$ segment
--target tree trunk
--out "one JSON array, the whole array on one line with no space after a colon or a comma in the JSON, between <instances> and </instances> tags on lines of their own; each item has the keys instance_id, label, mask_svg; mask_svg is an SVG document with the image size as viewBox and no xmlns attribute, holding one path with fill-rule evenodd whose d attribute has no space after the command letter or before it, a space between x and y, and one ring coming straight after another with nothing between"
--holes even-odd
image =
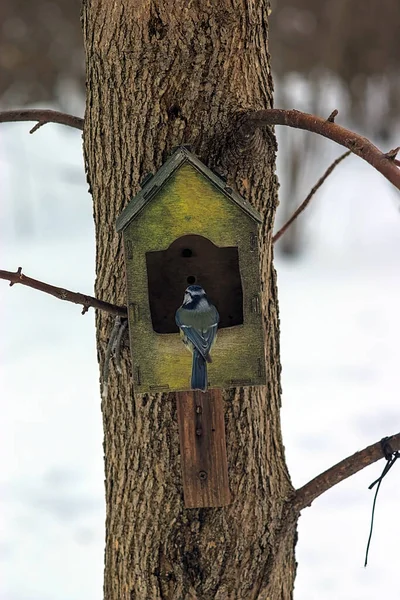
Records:
<instances>
[{"instance_id":1,"label":"tree trunk","mask_svg":"<svg viewBox=\"0 0 400 600\"><path fill-rule=\"evenodd\" d=\"M272 260L271 236L277 201L277 184L274 172L276 147L273 132L260 133L245 153L238 150L231 143L238 111L267 108L272 105L272 86L268 50L268 0L220 0L216 2L177 0L83 0L83 22L87 72L87 98L84 141L88 178L93 196L97 252L96 297L118 304L126 303L124 264L121 240L115 230L115 220L137 189L146 172L155 172L177 144L190 144L193 151L211 168L226 172L229 182L261 212L264 220L260 237L260 248L268 385L264 388L240 388L224 391L229 479L233 503L221 509L184 509L175 394L133 395L129 347L123 350L122 376L117 374L111 364L107 397L102 402L107 505L104 595L107 600L290 599L292 594L295 571L295 518L285 507L293 492L284 458L279 417L280 395L279 324L276 283ZM102 368L113 319L105 313L97 313L98 358Z\"/></svg>"}]
</instances>

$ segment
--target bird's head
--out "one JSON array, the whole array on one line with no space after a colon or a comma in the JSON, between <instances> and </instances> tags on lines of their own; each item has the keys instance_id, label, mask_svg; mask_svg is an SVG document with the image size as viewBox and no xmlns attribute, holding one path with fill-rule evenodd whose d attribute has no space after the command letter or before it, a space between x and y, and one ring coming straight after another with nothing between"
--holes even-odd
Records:
<instances>
[{"instance_id":1,"label":"bird's head","mask_svg":"<svg viewBox=\"0 0 400 600\"><path fill-rule=\"evenodd\" d=\"M185 291L183 306L187 305L198 304L202 299L206 299L206 294L204 290L201 286L197 285L189 285Z\"/></svg>"}]
</instances>

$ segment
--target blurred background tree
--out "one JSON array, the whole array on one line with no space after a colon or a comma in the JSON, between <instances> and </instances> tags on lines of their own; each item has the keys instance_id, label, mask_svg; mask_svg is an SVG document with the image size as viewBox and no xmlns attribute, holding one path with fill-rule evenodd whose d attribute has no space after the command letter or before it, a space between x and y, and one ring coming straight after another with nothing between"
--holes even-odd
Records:
<instances>
[{"instance_id":1,"label":"blurred background tree","mask_svg":"<svg viewBox=\"0 0 400 600\"><path fill-rule=\"evenodd\" d=\"M272 0L272 12L270 22L271 55L275 78L275 107L293 108L328 116L334 108L340 109L339 121L384 144L390 144L390 138L398 119L400 100L400 80L398 58L400 54L400 2L395 0L307 0ZM2 108L13 108L40 103L52 104L62 110L83 111L84 85L84 63L80 16L80 0L2 0L0 8L1 33L0 38L0 100ZM310 133L278 127L280 180L282 185L280 219L285 221L321 173L315 167L321 168L317 156L330 160L327 142ZM296 255L302 248L304 220L299 218L279 244L280 250L289 255Z\"/></svg>"},{"instance_id":2,"label":"blurred background tree","mask_svg":"<svg viewBox=\"0 0 400 600\"><path fill-rule=\"evenodd\" d=\"M84 59L82 35L80 24L80 16L81 4L79 0L2 0L0 7L0 94L2 108L13 108L40 103L51 103L63 107L69 103L68 96L72 91L84 97Z\"/></svg>"},{"instance_id":3,"label":"blurred background tree","mask_svg":"<svg viewBox=\"0 0 400 600\"><path fill-rule=\"evenodd\" d=\"M399 66L400 44L399 26L400 20L400 2L396 0L334 0L274 0L270 23L270 49L276 89L275 106L285 108L295 108L328 117L334 107L339 109L338 121L384 145L389 144L398 120L400 104L400 77ZM288 128L280 128L277 133L280 144L280 178L282 185L280 199L282 204L280 218L285 221L300 202L314 181L321 173L312 169L322 154L329 148L326 141L306 132L295 131ZM290 255L296 255L302 247L304 220L298 219L280 242L280 250Z\"/></svg>"},{"instance_id":4,"label":"blurred background tree","mask_svg":"<svg viewBox=\"0 0 400 600\"><path fill-rule=\"evenodd\" d=\"M347 97L348 118L371 135L387 140L394 121L398 116L400 101L400 89L399 66L400 44L399 26L400 20L400 3L396 0L350 0L275 0L271 20L271 52L276 82L283 83L288 75L295 73L302 75L311 87L311 95L322 96L323 85L329 78L335 78Z\"/></svg>"}]
</instances>

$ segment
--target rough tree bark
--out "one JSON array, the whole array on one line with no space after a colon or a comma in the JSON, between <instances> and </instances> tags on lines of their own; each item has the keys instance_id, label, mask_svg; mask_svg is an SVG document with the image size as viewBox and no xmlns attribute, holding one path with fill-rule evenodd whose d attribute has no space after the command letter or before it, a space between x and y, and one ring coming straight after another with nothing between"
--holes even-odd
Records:
<instances>
[{"instance_id":1,"label":"rough tree bark","mask_svg":"<svg viewBox=\"0 0 400 600\"><path fill-rule=\"evenodd\" d=\"M229 182L264 215L260 243L268 384L264 389L241 388L224 391L230 486L233 500L230 506L217 509L184 509L175 395L133 395L129 350L124 349L123 374L118 376L111 366L107 398L102 401L107 504L104 596L109 600L291 599L295 572L296 517L286 508L293 491L284 459L279 417L280 395L279 322L275 274L272 263L271 237L277 201L277 184L274 172L276 144L273 132L258 133L244 152L229 144L239 111L272 107L272 86L268 50L268 0L193 0L84 0L82 16L87 70L87 98L84 139L88 179L93 197L97 250L96 296L116 304L125 304L125 280L121 240L115 231L115 220L148 171L155 172L177 144L190 144L194 152L211 168L226 172ZM98 358L102 367L113 318L102 313L97 315Z\"/></svg>"}]
</instances>

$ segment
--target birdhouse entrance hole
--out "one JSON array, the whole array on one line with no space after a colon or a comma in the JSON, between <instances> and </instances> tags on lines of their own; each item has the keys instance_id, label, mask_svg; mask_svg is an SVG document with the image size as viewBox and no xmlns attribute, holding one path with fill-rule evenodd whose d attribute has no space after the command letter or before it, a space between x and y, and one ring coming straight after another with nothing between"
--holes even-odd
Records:
<instances>
[{"instance_id":1,"label":"birdhouse entrance hole","mask_svg":"<svg viewBox=\"0 0 400 600\"><path fill-rule=\"evenodd\" d=\"M197 284L204 288L210 300L218 309L220 316L219 328L229 327L243 324L243 293L239 267L238 247L218 247L209 240L199 235L186 235L175 240L166 250L146 253L149 301L153 328L155 332L162 334L174 333L178 331L175 321L175 312L182 303L184 291L188 285Z\"/></svg>"}]
</instances>

